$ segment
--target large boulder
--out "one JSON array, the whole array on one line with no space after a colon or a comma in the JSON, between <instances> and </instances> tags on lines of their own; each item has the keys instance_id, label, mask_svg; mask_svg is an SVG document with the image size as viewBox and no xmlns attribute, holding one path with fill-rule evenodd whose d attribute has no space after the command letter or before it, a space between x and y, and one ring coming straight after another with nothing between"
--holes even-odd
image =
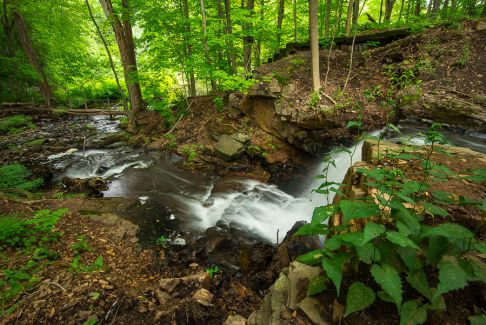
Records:
<instances>
[{"instance_id":1,"label":"large boulder","mask_svg":"<svg viewBox=\"0 0 486 325\"><path fill-rule=\"evenodd\" d=\"M403 117L419 118L444 123L450 126L459 128L470 131L475 131L486 132L486 107L467 101L452 95L438 94L434 95L428 94L422 94L419 86L410 86L402 90L398 95L398 102L400 114Z\"/></svg>"},{"instance_id":2,"label":"large boulder","mask_svg":"<svg viewBox=\"0 0 486 325\"><path fill-rule=\"evenodd\" d=\"M221 157L223 160L228 161L234 160L240 157L245 151L245 144L237 140L234 136L231 136L224 134L219 137L219 141L214 145L214 149L217 155Z\"/></svg>"}]
</instances>

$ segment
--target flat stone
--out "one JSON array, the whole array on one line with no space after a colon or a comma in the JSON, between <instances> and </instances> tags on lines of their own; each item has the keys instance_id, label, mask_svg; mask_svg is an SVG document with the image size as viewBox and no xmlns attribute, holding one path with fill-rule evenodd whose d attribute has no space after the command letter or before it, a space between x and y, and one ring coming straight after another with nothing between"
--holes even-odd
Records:
<instances>
[{"instance_id":1,"label":"flat stone","mask_svg":"<svg viewBox=\"0 0 486 325\"><path fill-rule=\"evenodd\" d=\"M322 305L315 299L311 297L307 297L299 303L298 306L299 309L306 314L309 319L316 324L321 325L326 325L330 324L321 316L321 311Z\"/></svg>"},{"instance_id":2,"label":"flat stone","mask_svg":"<svg viewBox=\"0 0 486 325\"><path fill-rule=\"evenodd\" d=\"M198 290L193 294L193 298L199 303L207 307L212 306L211 302L213 298L213 294L206 289L202 288Z\"/></svg>"},{"instance_id":3,"label":"flat stone","mask_svg":"<svg viewBox=\"0 0 486 325\"><path fill-rule=\"evenodd\" d=\"M223 159L227 161L233 160L238 158L244 153L245 149L244 145L240 142L234 139L233 137L223 134L219 139L219 141L215 144L214 149L217 155L218 155Z\"/></svg>"},{"instance_id":4,"label":"flat stone","mask_svg":"<svg viewBox=\"0 0 486 325\"><path fill-rule=\"evenodd\" d=\"M237 314L235 315L230 315L227 319L223 324L224 325L246 325L247 323L246 319L242 316Z\"/></svg>"},{"instance_id":5,"label":"flat stone","mask_svg":"<svg viewBox=\"0 0 486 325\"><path fill-rule=\"evenodd\" d=\"M244 144L250 141L250 136L246 134L242 133L234 133L236 134L232 134L230 137L239 142Z\"/></svg>"},{"instance_id":6,"label":"flat stone","mask_svg":"<svg viewBox=\"0 0 486 325\"><path fill-rule=\"evenodd\" d=\"M332 317L334 322L336 322L344 316L345 312L345 306L341 304L335 299L332 306Z\"/></svg>"},{"instance_id":7,"label":"flat stone","mask_svg":"<svg viewBox=\"0 0 486 325\"><path fill-rule=\"evenodd\" d=\"M300 300L306 297L308 285L312 279L320 274L322 269L321 267L311 266L295 261L290 264L288 277L289 283L289 292L288 296L287 305L290 309L296 309L296 306Z\"/></svg>"},{"instance_id":8,"label":"flat stone","mask_svg":"<svg viewBox=\"0 0 486 325\"><path fill-rule=\"evenodd\" d=\"M163 278L165 279L161 279L159 283L159 288L162 289L167 292L170 293L180 284L182 283L182 280L179 278Z\"/></svg>"}]
</instances>

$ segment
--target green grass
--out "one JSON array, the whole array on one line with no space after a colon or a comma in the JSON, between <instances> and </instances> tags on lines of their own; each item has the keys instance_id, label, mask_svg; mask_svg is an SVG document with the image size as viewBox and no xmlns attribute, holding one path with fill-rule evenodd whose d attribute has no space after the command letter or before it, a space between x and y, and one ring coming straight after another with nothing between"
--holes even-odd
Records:
<instances>
[{"instance_id":1,"label":"green grass","mask_svg":"<svg viewBox=\"0 0 486 325\"><path fill-rule=\"evenodd\" d=\"M31 174L29 170L24 166L20 164L8 164L0 167L0 191L3 189L18 189L28 191L32 191L36 190L42 186L43 182L41 178L34 179L30 179Z\"/></svg>"},{"instance_id":2,"label":"green grass","mask_svg":"<svg viewBox=\"0 0 486 325\"><path fill-rule=\"evenodd\" d=\"M14 133L18 133L19 129L26 126L30 124L31 120L31 118L24 115L16 115L14 116L9 117L1 119L0 120L0 134Z\"/></svg>"},{"instance_id":3,"label":"green grass","mask_svg":"<svg viewBox=\"0 0 486 325\"><path fill-rule=\"evenodd\" d=\"M43 145L45 143L45 139L43 138L37 138L39 139L35 139L26 143L26 146L31 147Z\"/></svg>"}]
</instances>

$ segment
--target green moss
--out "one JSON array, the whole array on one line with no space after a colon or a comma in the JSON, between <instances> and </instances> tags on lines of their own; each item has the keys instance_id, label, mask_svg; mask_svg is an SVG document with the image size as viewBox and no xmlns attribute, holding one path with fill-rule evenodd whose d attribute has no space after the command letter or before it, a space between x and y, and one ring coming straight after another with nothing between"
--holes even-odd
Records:
<instances>
[{"instance_id":1,"label":"green moss","mask_svg":"<svg viewBox=\"0 0 486 325\"><path fill-rule=\"evenodd\" d=\"M43 182L41 178L30 180L31 172L24 166L20 164L8 164L0 167L0 190L5 189L14 188L28 191L32 191L36 190L42 186Z\"/></svg>"},{"instance_id":2,"label":"green moss","mask_svg":"<svg viewBox=\"0 0 486 325\"><path fill-rule=\"evenodd\" d=\"M43 138L37 138L39 139L35 139L26 143L26 146L31 147L43 145L45 143L45 139Z\"/></svg>"},{"instance_id":3,"label":"green moss","mask_svg":"<svg viewBox=\"0 0 486 325\"><path fill-rule=\"evenodd\" d=\"M5 133L13 134L18 133L24 127L29 125L31 120L31 118L24 115L17 115L9 117L1 119L0 120L0 134L7 134Z\"/></svg>"}]
</instances>

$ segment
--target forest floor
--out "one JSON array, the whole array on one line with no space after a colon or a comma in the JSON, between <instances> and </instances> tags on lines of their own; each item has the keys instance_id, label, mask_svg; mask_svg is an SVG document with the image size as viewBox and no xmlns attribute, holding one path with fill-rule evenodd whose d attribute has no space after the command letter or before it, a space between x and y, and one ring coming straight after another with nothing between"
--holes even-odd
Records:
<instances>
[{"instance_id":1,"label":"forest floor","mask_svg":"<svg viewBox=\"0 0 486 325\"><path fill-rule=\"evenodd\" d=\"M222 324L229 315L238 314L247 317L260 306L262 299L280 270L270 267L277 250L269 245L251 247L249 253L240 247L241 264L250 269L262 267L257 273L235 276L231 270L215 270L198 249L199 241L184 249L165 246L163 241L157 246L148 247L137 244L133 225L119 221L119 203L86 198L21 200L0 196L0 214L15 214L21 218L31 218L35 210L67 208L71 211L59 219L56 229L62 232L58 240L46 244L47 248L60 256L56 259L36 261L35 250L23 251L8 249L0 254L1 269L26 271L28 261L34 260L38 271L33 277L18 273L2 284L2 309L10 308L9 312L0 316L1 324L53 323L84 324L105 323L136 324L142 323ZM453 94L467 101L478 95L485 95L486 71L484 35L486 28L476 22L467 22L457 26L436 28L383 46L356 52L346 92L341 92L348 72L350 53L343 48L331 52L331 67L324 91L327 96L321 98L319 104L332 106L336 100L336 128L330 131L342 145L357 135L346 128L346 122L362 113L365 130L377 129L396 117L388 117L400 87L419 83L424 92ZM312 158L273 134L261 130L253 120L247 117L230 118L228 111L219 112L211 98L199 98L173 131L174 137L151 136L149 148L173 150L189 158L192 151L197 154L183 164L189 168L210 168L216 173L228 173L268 181L275 175L298 172L305 176ZM255 74L258 79L270 75L293 90L283 94L285 103L295 109L307 109L310 101L310 53L300 52L259 68ZM238 160L227 162L212 154L216 134L236 132L248 134L255 150L252 157L248 152ZM454 306L449 315L452 322L462 323L468 315L477 313L484 305L484 287L474 291L471 286L461 295L447 295L446 302ZM28 140L21 133L2 139L2 164L32 159L26 143L40 138L33 130L25 130ZM396 312L385 303L357 316L336 320L340 324L377 324L394 322L390 315ZM88 136L91 131L89 126L77 122L78 126L67 127L71 136L59 150L55 139L42 145L35 144L38 156L81 144L79 136ZM486 191L483 183L475 188L465 182L436 184L444 189L482 199ZM450 214L456 216L458 222L469 228L477 228L485 219L462 207L454 207ZM323 315L331 322L335 294L322 297ZM470 161L446 159L442 160L450 169L471 168ZM286 323L310 323L301 311L291 314ZM203 246L220 245L228 238L220 237L217 242L204 242ZM321 54L321 66L326 68L328 52L323 50ZM19 290L10 297L5 293L14 288ZM476 166L484 169L484 161L478 161ZM443 324L443 317L431 323ZM484 229L480 227L480 237L484 239ZM360 107L352 106L357 102L363 103ZM322 81L327 69L322 69Z\"/></svg>"}]
</instances>

